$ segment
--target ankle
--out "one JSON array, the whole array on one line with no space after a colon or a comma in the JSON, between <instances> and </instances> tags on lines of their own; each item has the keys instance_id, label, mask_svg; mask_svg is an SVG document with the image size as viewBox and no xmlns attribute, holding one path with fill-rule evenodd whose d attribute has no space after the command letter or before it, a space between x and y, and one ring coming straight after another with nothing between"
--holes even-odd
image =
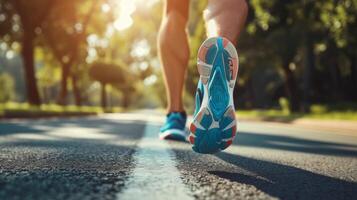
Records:
<instances>
[{"instance_id":1,"label":"ankle","mask_svg":"<svg viewBox=\"0 0 357 200\"><path fill-rule=\"evenodd\" d=\"M185 113L185 111L183 107L184 106L179 106L175 107L169 107L166 109L167 113L176 112L181 113Z\"/></svg>"}]
</instances>

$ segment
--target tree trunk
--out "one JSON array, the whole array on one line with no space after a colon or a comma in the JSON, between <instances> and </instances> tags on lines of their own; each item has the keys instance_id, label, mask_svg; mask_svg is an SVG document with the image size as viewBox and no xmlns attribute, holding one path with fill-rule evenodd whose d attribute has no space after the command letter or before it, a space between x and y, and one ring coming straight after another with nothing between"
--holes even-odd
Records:
<instances>
[{"instance_id":1,"label":"tree trunk","mask_svg":"<svg viewBox=\"0 0 357 200\"><path fill-rule=\"evenodd\" d=\"M340 85L339 77L340 77L339 67L337 61L335 57L331 57L329 61L328 69L329 69L331 85L332 86L330 92L332 93L330 97L331 97L330 101L333 102L338 101L341 97L341 91L339 91Z\"/></svg>"},{"instance_id":2,"label":"tree trunk","mask_svg":"<svg viewBox=\"0 0 357 200\"><path fill-rule=\"evenodd\" d=\"M101 85L101 104L103 109L105 109L107 106L107 100L106 87L106 83L102 82Z\"/></svg>"},{"instance_id":3,"label":"tree trunk","mask_svg":"<svg viewBox=\"0 0 357 200\"><path fill-rule=\"evenodd\" d=\"M255 95L254 90L253 82L251 78L249 78L247 82L247 94L248 92L246 106L249 109L255 108L257 104L256 103L256 99Z\"/></svg>"},{"instance_id":4,"label":"tree trunk","mask_svg":"<svg viewBox=\"0 0 357 200\"><path fill-rule=\"evenodd\" d=\"M303 75L303 96L302 94L303 105L302 107L304 112L310 112L311 96L311 94L314 90L312 82L313 82L312 78L314 77L315 63L315 55L313 49L313 42L311 38L312 37L307 37L306 41L305 52L305 63Z\"/></svg>"},{"instance_id":5,"label":"tree trunk","mask_svg":"<svg viewBox=\"0 0 357 200\"><path fill-rule=\"evenodd\" d=\"M122 104L123 108L125 108L125 109L129 107L130 103L130 99L131 95L130 96L130 91L127 91L123 90L125 91L123 95Z\"/></svg>"},{"instance_id":6,"label":"tree trunk","mask_svg":"<svg viewBox=\"0 0 357 200\"><path fill-rule=\"evenodd\" d=\"M34 39L34 35L31 30L24 30L22 49L22 55L25 71L25 78L27 94L27 99L30 104L39 105L41 104L41 100L39 94L37 84L37 80L35 76L34 49L33 41Z\"/></svg>"},{"instance_id":7,"label":"tree trunk","mask_svg":"<svg viewBox=\"0 0 357 200\"><path fill-rule=\"evenodd\" d=\"M356 53L354 53L349 56L351 70L350 77L351 90L350 94L353 101L357 101L357 68L357 57Z\"/></svg>"},{"instance_id":8,"label":"tree trunk","mask_svg":"<svg viewBox=\"0 0 357 200\"><path fill-rule=\"evenodd\" d=\"M80 89L79 91L78 84L78 80L76 75L73 75L71 76L72 80L73 90L75 103L77 106L81 106L82 105L81 96Z\"/></svg>"},{"instance_id":9,"label":"tree trunk","mask_svg":"<svg viewBox=\"0 0 357 200\"><path fill-rule=\"evenodd\" d=\"M295 112L299 111L300 107L300 101L298 93L298 89L296 81L293 73L289 67L290 62L284 62L283 66L283 70L285 75L285 86L284 84L286 94L289 100L290 108L291 112Z\"/></svg>"},{"instance_id":10,"label":"tree trunk","mask_svg":"<svg viewBox=\"0 0 357 200\"><path fill-rule=\"evenodd\" d=\"M329 101L331 102L335 102L339 100L341 100L342 94L341 87L340 72L338 60L337 61L338 50L335 43L333 41L329 41L329 43L326 54L327 54L327 60L326 58L328 71L330 76L328 80L330 81L330 85L329 92L330 92L329 97Z\"/></svg>"},{"instance_id":11,"label":"tree trunk","mask_svg":"<svg viewBox=\"0 0 357 200\"><path fill-rule=\"evenodd\" d=\"M70 66L65 64L62 64L62 69L61 82L61 86L59 95L58 100L58 104L62 105L66 105L67 103L68 85L68 81Z\"/></svg>"}]
</instances>

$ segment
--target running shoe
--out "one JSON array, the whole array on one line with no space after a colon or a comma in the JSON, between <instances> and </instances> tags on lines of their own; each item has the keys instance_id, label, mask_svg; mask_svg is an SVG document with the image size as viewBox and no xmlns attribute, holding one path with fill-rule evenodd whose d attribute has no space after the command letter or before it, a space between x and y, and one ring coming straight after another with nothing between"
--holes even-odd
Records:
<instances>
[{"instance_id":1,"label":"running shoe","mask_svg":"<svg viewBox=\"0 0 357 200\"><path fill-rule=\"evenodd\" d=\"M233 92L238 72L238 54L233 44L225 38L219 37L214 37L206 40L201 46L198 52L197 66L200 77L195 98L196 104L193 122L190 124L190 134L188 138L189 142L193 145L193 150L199 153L212 154L225 149L231 145L236 133L236 122L233 98Z\"/></svg>"},{"instance_id":2,"label":"running shoe","mask_svg":"<svg viewBox=\"0 0 357 200\"><path fill-rule=\"evenodd\" d=\"M186 121L187 117L185 112L172 112L168 114L167 114L165 123L160 129L159 139L168 139L173 140L186 141L187 134L186 133Z\"/></svg>"}]
</instances>

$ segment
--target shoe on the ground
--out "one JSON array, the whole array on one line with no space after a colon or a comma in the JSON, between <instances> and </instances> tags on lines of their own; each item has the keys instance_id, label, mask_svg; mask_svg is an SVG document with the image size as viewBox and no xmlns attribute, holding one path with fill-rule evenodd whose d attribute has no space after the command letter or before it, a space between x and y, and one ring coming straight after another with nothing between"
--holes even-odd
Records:
<instances>
[{"instance_id":1,"label":"shoe on the ground","mask_svg":"<svg viewBox=\"0 0 357 200\"><path fill-rule=\"evenodd\" d=\"M176 140L181 141L185 141L187 136L186 131L186 122L187 116L185 112L170 112L166 117L166 121L164 125L160 128L160 132L159 137L161 139Z\"/></svg>"},{"instance_id":2,"label":"shoe on the ground","mask_svg":"<svg viewBox=\"0 0 357 200\"><path fill-rule=\"evenodd\" d=\"M236 134L236 122L234 105L233 100L233 92L238 72L238 54L233 44L227 39L220 37L214 37L206 40L201 46L198 52L197 66L200 77L197 89L195 100L196 105L193 122L190 126L190 134L188 139L193 146L193 150L199 153L215 153L225 149L232 144L232 142Z\"/></svg>"}]
</instances>

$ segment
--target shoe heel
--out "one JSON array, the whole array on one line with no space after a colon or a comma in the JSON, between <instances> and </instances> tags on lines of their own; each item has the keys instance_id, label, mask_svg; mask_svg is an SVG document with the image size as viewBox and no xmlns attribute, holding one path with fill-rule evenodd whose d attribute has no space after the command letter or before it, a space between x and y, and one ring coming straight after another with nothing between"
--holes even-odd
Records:
<instances>
[{"instance_id":1,"label":"shoe heel","mask_svg":"<svg viewBox=\"0 0 357 200\"><path fill-rule=\"evenodd\" d=\"M206 56L208 52L208 51L212 46L217 44L217 40L221 38L217 37L212 37L214 38L210 38L203 42L203 43L199 49L198 54L197 60L198 72L199 72L202 83L207 84L209 78L212 71L212 60L207 60ZM235 47L228 39L224 38L222 38L223 47L228 53L230 58L228 63L229 67L229 85L232 89L234 86L237 78L239 67L239 60L237 52Z\"/></svg>"},{"instance_id":2,"label":"shoe heel","mask_svg":"<svg viewBox=\"0 0 357 200\"><path fill-rule=\"evenodd\" d=\"M202 83L206 85L209 79L211 73L212 67L213 66L200 61L198 61L197 65L198 71L200 75L200 79L202 82Z\"/></svg>"},{"instance_id":3,"label":"shoe heel","mask_svg":"<svg viewBox=\"0 0 357 200\"><path fill-rule=\"evenodd\" d=\"M197 61L197 65L198 71L200 75L201 82L206 85L209 79L212 69L212 65L213 64L207 63L212 61L207 60L207 55L208 51L212 46L216 44L217 38L210 38L203 42L203 43L199 49L198 54Z\"/></svg>"},{"instance_id":4,"label":"shoe heel","mask_svg":"<svg viewBox=\"0 0 357 200\"><path fill-rule=\"evenodd\" d=\"M239 60L237 52L235 47L228 39L224 38L223 39L223 47L228 53L230 58L229 61L228 65L229 67L229 75L228 79L229 81L229 85L232 89L234 86L237 78L239 67Z\"/></svg>"}]
</instances>

